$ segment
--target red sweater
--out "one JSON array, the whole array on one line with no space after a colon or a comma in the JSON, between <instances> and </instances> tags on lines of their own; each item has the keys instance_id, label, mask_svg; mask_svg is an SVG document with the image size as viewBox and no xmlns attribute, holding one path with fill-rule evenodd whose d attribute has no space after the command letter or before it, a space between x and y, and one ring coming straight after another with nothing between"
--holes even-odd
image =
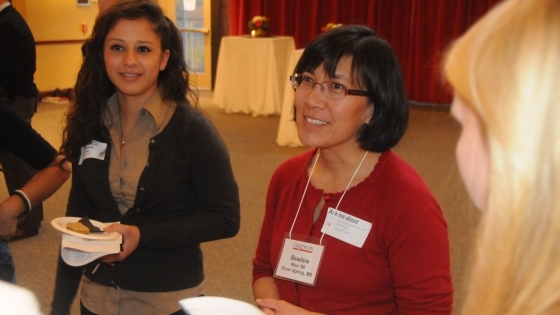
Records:
<instances>
[{"instance_id":1,"label":"red sweater","mask_svg":"<svg viewBox=\"0 0 560 315\"><path fill-rule=\"evenodd\" d=\"M326 313L330 315L343 314L451 314L453 292L450 271L449 244L446 223L438 203L416 171L403 160L391 151L383 153L371 174L362 182L347 191L338 209L373 224L372 228L363 246L359 248L327 235L322 239L325 246L323 258L314 287L279 279L275 280L281 299L311 311ZM280 165L273 175L268 191L265 215L253 264L253 282L259 278L273 276L282 246L284 234L290 230L308 179L307 166L313 156L314 150L292 158ZM315 224L313 224L313 212L324 192L315 188L310 184L292 233L320 238L328 207L335 208L343 193L325 194L325 204Z\"/></svg>"}]
</instances>

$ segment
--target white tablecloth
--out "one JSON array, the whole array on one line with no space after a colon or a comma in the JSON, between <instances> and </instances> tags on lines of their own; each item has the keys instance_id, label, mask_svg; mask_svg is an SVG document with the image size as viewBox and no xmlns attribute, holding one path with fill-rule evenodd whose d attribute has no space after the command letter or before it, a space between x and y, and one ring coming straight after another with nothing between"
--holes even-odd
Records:
<instances>
[{"instance_id":1,"label":"white tablecloth","mask_svg":"<svg viewBox=\"0 0 560 315\"><path fill-rule=\"evenodd\" d=\"M281 146L286 146L295 147L304 146L299 140L295 123L293 120L293 111L294 91L288 78L292 73L303 52L303 49L299 49L292 52L288 75L285 80L284 89L284 94L281 114L277 139L277 144Z\"/></svg>"},{"instance_id":2,"label":"white tablecloth","mask_svg":"<svg viewBox=\"0 0 560 315\"><path fill-rule=\"evenodd\" d=\"M295 48L293 37L286 36L278 37L253 38L241 36L228 36L222 37L218 60L214 93L214 103L228 113L242 113L267 116L280 114L283 99L285 83L288 79L290 57Z\"/></svg>"}]
</instances>

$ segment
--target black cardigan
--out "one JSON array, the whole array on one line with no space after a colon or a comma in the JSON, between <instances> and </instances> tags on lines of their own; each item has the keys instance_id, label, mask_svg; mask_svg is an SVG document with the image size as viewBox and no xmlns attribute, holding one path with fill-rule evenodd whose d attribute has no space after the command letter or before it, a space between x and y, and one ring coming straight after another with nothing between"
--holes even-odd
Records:
<instances>
[{"instance_id":1,"label":"black cardigan","mask_svg":"<svg viewBox=\"0 0 560 315\"><path fill-rule=\"evenodd\" d=\"M161 133L150 140L148 162L140 177L134 205L122 216L112 195L108 179L111 139L100 134L94 140L108 144L105 160L92 158L84 160L81 166L75 160L73 164L72 186L66 215L81 217L85 215L100 222L116 222L138 226L140 233L139 247L124 261L113 265L101 264L95 274L90 273L97 263L93 262L86 267L85 275L94 282L109 286L117 286L126 290L149 292L166 292L191 288L201 283L204 278L200 243L236 236L240 225L240 210L238 189L231 166L227 148L210 122L200 113L186 104L179 104L168 124Z\"/></svg>"}]
</instances>

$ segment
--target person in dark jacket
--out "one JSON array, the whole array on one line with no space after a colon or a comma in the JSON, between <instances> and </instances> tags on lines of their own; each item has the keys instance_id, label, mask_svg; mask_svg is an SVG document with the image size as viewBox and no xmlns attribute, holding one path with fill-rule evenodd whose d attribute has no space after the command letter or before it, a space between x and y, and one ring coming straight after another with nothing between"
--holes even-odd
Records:
<instances>
[{"instance_id":1,"label":"person in dark jacket","mask_svg":"<svg viewBox=\"0 0 560 315\"><path fill-rule=\"evenodd\" d=\"M76 217L86 216L100 222L120 222L105 228L105 232L117 232L123 235L123 251L118 254L109 255L84 267L80 297L82 314L183 314L178 303L180 299L202 295L205 291L201 243L236 236L240 225L239 195L226 146L209 120L197 109L196 98L187 99L195 92L189 85L188 69L183 56L183 45L180 33L156 2L151 0L118 0L98 16L91 36L82 47L83 61L75 87L76 102L70 108L63 134L62 150L73 164L72 184L66 215ZM64 291L63 282L60 278L56 288ZM70 292L77 283L67 280ZM58 277L69 275L61 272Z\"/></svg>"},{"instance_id":2,"label":"person in dark jacket","mask_svg":"<svg viewBox=\"0 0 560 315\"><path fill-rule=\"evenodd\" d=\"M0 0L0 88L10 101L10 105L26 121L30 123L36 109L38 90L34 82L34 74L36 70L36 55L35 42L32 32L23 18L8 0ZM9 192L17 189L27 183L37 172L34 168L8 149L0 159L0 163L5 171L4 176ZM38 203L27 217L19 222L16 239L37 235L43 218L43 209L42 204Z\"/></svg>"},{"instance_id":3,"label":"person in dark jacket","mask_svg":"<svg viewBox=\"0 0 560 315\"><path fill-rule=\"evenodd\" d=\"M10 197L0 203L0 280L15 283L15 267L7 241L16 235L17 221L23 219L34 211L33 206L41 202L53 194L68 178L70 174L70 163L64 163L66 170L61 167L62 156L58 157L55 149L39 134L12 108L8 100L0 94L0 156L9 150L38 170L43 170L36 175L24 186L10 192Z\"/></svg>"}]
</instances>

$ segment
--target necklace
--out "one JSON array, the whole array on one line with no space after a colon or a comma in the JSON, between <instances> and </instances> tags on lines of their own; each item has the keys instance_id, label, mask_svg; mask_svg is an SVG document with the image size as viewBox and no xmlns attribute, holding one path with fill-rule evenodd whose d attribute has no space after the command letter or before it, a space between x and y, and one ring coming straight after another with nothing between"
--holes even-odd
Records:
<instances>
[{"instance_id":1,"label":"necklace","mask_svg":"<svg viewBox=\"0 0 560 315\"><path fill-rule=\"evenodd\" d=\"M130 130L128 135L125 135L123 129L122 121L121 119L120 128L121 143L121 147L122 149L125 145L126 140L130 135L131 131Z\"/></svg>"},{"instance_id":2,"label":"necklace","mask_svg":"<svg viewBox=\"0 0 560 315\"><path fill-rule=\"evenodd\" d=\"M122 129L122 124L121 127L121 133L120 131L121 139L121 148L125 146L126 140L131 136L132 130L131 132L130 130L128 135L125 135Z\"/></svg>"},{"instance_id":3,"label":"necklace","mask_svg":"<svg viewBox=\"0 0 560 315\"><path fill-rule=\"evenodd\" d=\"M121 143L121 147L122 149L125 145L125 141L127 137L127 136L124 135L123 128L123 122L121 117L120 104L117 97L117 104L119 121L120 133Z\"/></svg>"},{"instance_id":4,"label":"necklace","mask_svg":"<svg viewBox=\"0 0 560 315\"><path fill-rule=\"evenodd\" d=\"M125 135L123 131L123 127L121 122L120 128L121 130L120 129L121 141L121 147L122 149L125 145L126 139L130 137L130 132L129 135Z\"/></svg>"},{"instance_id":5,"label":"necklace","mask_svg":"<svg viewBox=\"0 0 560 315\"><path fill-rule=\"evenodd\" d=\"M125 146L125 141L127 137L123 135L125 134L121 131L121 148Z\"/></svg>"}]
</instances>

